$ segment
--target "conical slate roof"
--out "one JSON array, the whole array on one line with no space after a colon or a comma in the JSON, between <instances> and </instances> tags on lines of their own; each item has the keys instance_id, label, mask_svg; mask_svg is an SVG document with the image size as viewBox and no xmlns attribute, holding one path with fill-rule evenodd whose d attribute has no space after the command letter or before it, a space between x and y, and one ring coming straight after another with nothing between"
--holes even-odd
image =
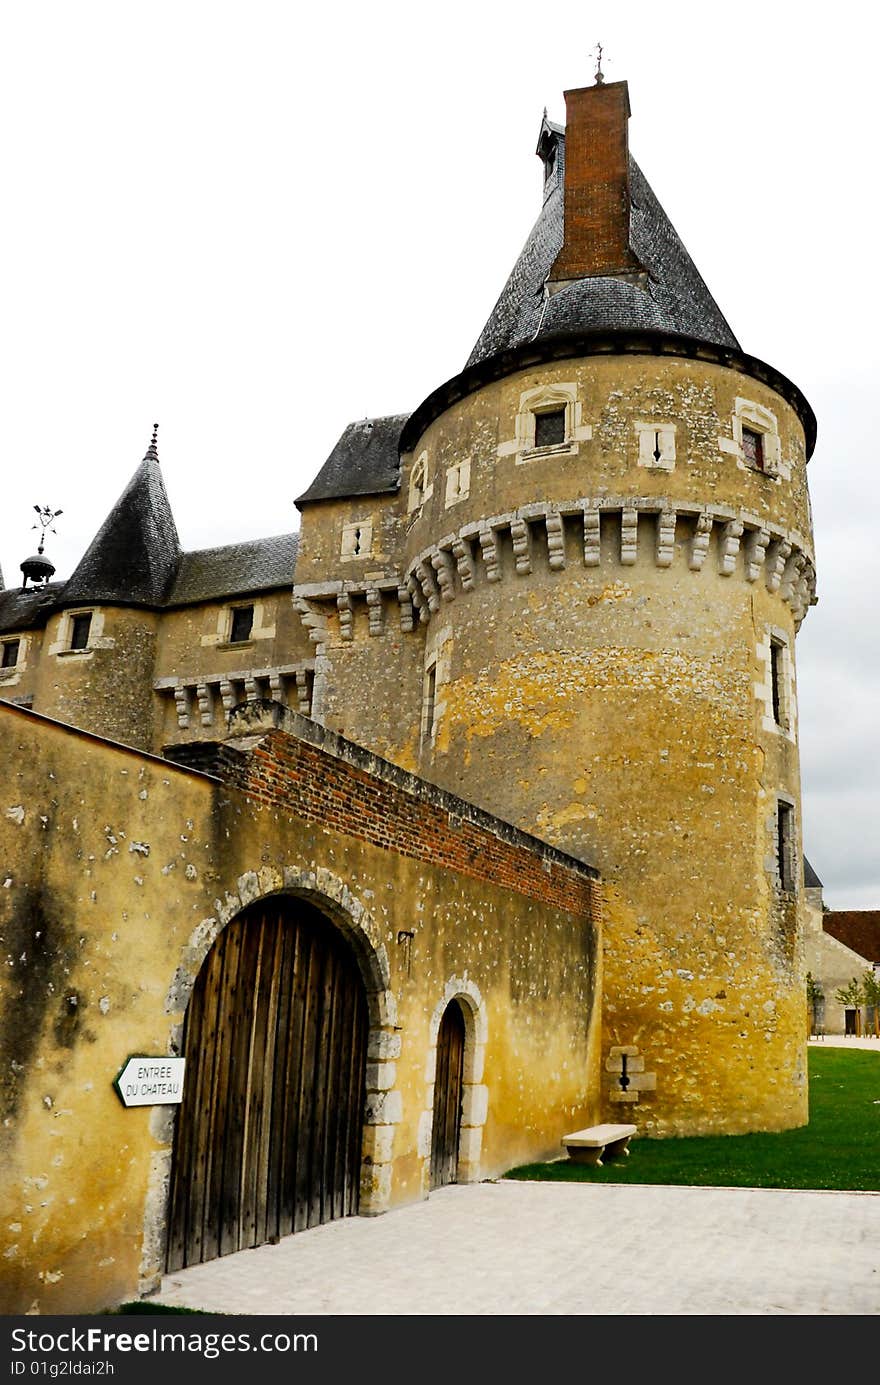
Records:
<instances>
[{"instance_id":1,"label":"conical slate roof","mask_svg":"<svg viewBox=\"0 0 880 1385\"><path fill-rule=\"evenodd\" d=\"M551 126L558 140L559 178L555 179L532 231L466 364L469 368L500 352L534 341L556 339L596 331L656 330L698 339L739 350L739 343L636 162L629 158L630 214L630 248L645 273L581 278L548 296L544 287L563 244L564 222L564 135Z\"/></svg>"},{"instance_id":2,"label":"conical slate roof","mask_svg":"<svg viewBox=\"0 0 880 1385\"><path fill-rule=\"evenodd\" d=\"M106 602L125 605L156 606L162 603L175 575L180 555L179 539L159 466L154 437L143 461L118 500L64 588L59 604Z\"/></svg>"}]
</instances>

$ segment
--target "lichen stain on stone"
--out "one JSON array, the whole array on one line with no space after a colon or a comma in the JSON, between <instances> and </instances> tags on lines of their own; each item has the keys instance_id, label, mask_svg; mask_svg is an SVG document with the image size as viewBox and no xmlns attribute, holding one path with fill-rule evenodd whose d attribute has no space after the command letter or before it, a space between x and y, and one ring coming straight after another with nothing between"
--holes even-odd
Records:
<instances>
[{"instance_id":1,"label":"lichen stain on stone","mask_svg":"<svg viewBox=\"0 0 880 1385\"><path fill-rule=\"evenodd\" d=\"M608 647L590 651L539 653L504 662L470 680L461 678L444 688L446 732L443 744L448 747L452 729L462 727L466 740L493 736L512 723L536 737L548 729L568 730L582 710L583 695L591 691L612 692L617 696L654 694L673 705L684 697L701 699L717 707L728 728L734 680L719 657L696 661L675 651L659 651L634 648Z\"/></svg>"},{"instance_id":2,"label":"lichen stain on stone","mask_svg":"<svg viewBox=\"0 0 880 1385\"><path fill-rule=\"evenodd\" d=\"M52 1013L63 1034L71 1033L79 1019L58 1012L59 1003L66 1008L64 996L69 993L68 972L77 960L78 951L75 933L66 921L66 910L46 885L22 884L17 892L11 917L0 939L13 963L7 970L7 988L15 1007L16 1024L0 1026L0 1118L4 1123L16 1115L30 1063L38 1050L45 1024Z\"/></svg>"},{"instance_id":3,"label":"lichen stain on stone","mask_svg":"<svg viewBox=\"0 0 880 1385\"><path fill-rule=\"evenodd\" d=\"M550 831L558 831L570 824L588 819L591 815L589 809L581 803L572 802L565 807L556 811L549 811L539 814L537 823L539 834L543 835Z\"/></svg>"}]
</instances>

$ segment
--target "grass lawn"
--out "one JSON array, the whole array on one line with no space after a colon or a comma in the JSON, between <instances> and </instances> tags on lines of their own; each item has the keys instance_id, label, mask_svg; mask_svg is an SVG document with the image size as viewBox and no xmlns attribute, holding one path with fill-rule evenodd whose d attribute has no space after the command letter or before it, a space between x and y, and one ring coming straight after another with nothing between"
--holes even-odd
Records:
<instances>
[{"instance_id":1,"label":"grass lawn","mask_svg":"<svg viewBox=\"0 0 880 1385\"><path fill-rule=\"evenodd\" d=\"M880 1054L865 1050L809 1048L810 1121L806 1127L782 1133L659 1139L633 1139L629 1158L613 1160L599 1168L575 1164L566 1157L558 1161L521 1166L506 1173L507 1179L566 1181L880 1191Z\"/></svg>"}]
</instances>

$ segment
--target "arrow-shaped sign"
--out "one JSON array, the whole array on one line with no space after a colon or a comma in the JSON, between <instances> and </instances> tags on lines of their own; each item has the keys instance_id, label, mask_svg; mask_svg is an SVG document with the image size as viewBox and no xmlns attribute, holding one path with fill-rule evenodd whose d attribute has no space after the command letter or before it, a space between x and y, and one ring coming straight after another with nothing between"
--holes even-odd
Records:
<instances>
[{"instance_id":1,"label":"arrow-shaped sign","mask_svg":"<svg viewBox=\"0 0 880 1385\"><path fill-rule=\"evenodd\" d=\"M124 1106L129 1107L134 1106L179 1104L182 1099L185 1059L180 1057L131 1056L113 1083Z\"/></svg>"}]
</instances>

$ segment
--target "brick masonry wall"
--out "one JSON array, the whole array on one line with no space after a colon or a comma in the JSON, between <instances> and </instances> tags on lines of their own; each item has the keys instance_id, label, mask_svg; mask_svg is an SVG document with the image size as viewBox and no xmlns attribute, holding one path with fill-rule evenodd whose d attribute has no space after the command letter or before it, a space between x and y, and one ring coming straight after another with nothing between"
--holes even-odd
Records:
<instances>
[{"instance_id":1,"label":"brick masonry wall","mask_svg":"<svg viewBox=\"0 0 880 1385\"><path fill-rule=\"evenodd\" d=\"M498 832L491 830L492 817L387 765L389 773L402 781L398 784L388 782L286 732L272 730L246 751L224 744L200 745L176 756L193 768L217 775L245 792L249 798L272 807L289 807L299 818L397 853L510 889L534 900L599 923L601 918L601 890L594 870L497 819ZM376 760L355 747L346 747L350 754ZM344 741L325 735L332 744L345 746ZM402 785L411 779L416 792Z\"/></svg>"}]
</instances>

